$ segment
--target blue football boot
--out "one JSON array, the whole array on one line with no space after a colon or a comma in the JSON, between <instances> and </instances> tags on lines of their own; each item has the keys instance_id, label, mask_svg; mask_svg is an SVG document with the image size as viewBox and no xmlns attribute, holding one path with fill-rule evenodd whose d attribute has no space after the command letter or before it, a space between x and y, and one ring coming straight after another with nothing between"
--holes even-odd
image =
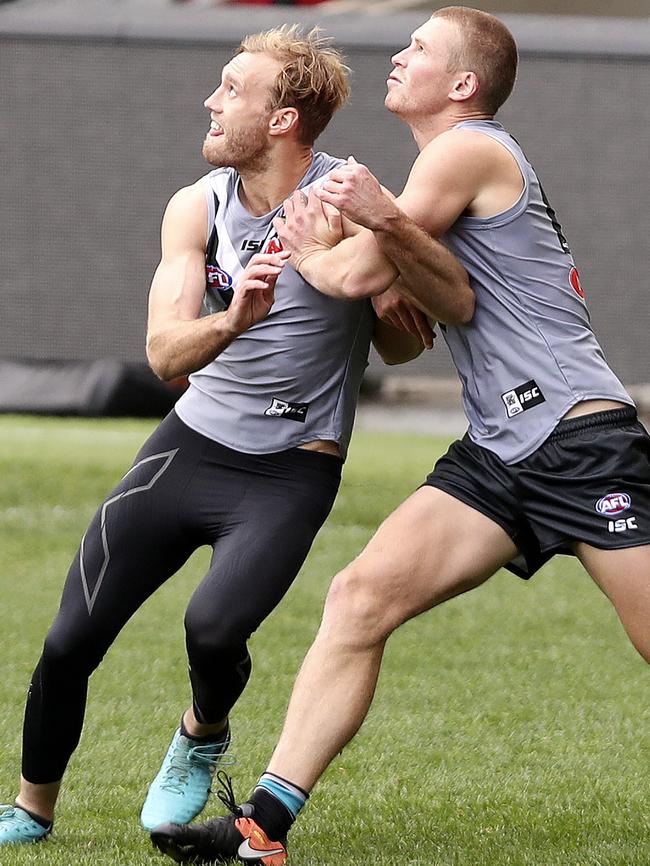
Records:
<instances>
[{"instance_id":1,"label":"blue football boot","mask_svg":"<svg viewBox=\"0 0 650 866\"><path fill-rule=\"evenodd\" d=\"M227 752L230 742L229 729L223 738L215 742L199 743L183 735L179 728L175 733L160 770L149 788L141 814L141 824L148 832L163 824L186 824L202 811L209 796L212 778L219 763L229 764L235 761Z\"/></svg>"},{"instance_id":2,"label":"blue football boot","mask_svg":"<svg viewBox=\"0 0 650 866\"><path fill-rule=\"evenodd\" d=\"M0 805L0 846L14 844L25 844L44 840L49 834L52 826L45 828L31 817L27 812L18 806L6 805Z\"/></svg>"}]
</instances>

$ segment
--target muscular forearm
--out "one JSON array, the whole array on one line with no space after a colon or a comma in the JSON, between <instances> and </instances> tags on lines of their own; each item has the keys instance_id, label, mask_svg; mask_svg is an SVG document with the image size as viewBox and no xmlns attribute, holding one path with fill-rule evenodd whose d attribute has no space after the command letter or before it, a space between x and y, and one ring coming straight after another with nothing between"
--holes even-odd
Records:
<instances>
[{"instance_id":1,"label":"muscular forearm","mask_svg":"<svg viewBox=\"0 0 650 866\"><path fill-rule=\"evenodd\" d=\"M310 253L297 261L294 265L306 281L323 293L335 297L353 300L375 296L383 292L392 285L399 275L396 265L387 258L378 254L377 245L371 232L365 231L360 234L343 240L330 249Z\"/></svg>"},{"instance_id":2,"label":"muscular forearm","mask_svg":"<svg viewBox=\"0 0 650 866\"><path fill-rule=\"evenodd\" d=\"M146 350L149 363L152 369L160 379L167 381L180 376L187 375L200 369L216 358L238 335L229 325L225 313L220 312L197 320L173 322L150 330L147 336Z\"/></svg>"},{"instance_id":3,"label":"muscular forearm","mask_svg":"<svg viewBox=\"0 0 650 866\"><path fill-rule=\"evenodd\" d=\"M360 255L350 261L350 274L359 278L360 291L365 295L381 294L389 286L377 284L370 290L362 281L379 263L385 273L391 272L390 284L397 276L401 277L403 297L430 318L451 324L465 324L472 318L475 299L465 271L444 246L437 239L455 219L451 206L451 222L446 222L447 213L437 214L439 206L434 197L422 193L429 185L428 175L423 171L421 156L416 162L403 193L396 199L383 189L369 170L350 157L347 164L334 170L318 192L318 197L324 204L335 207L344 218L368 230L350 239L349 244L359 243L364 234L369 235L373 245L368 255ZM415 174L415 166L419 166L419 174Z\"/></svg>"},{"instance_id":4,"label":"muscular forearm","mask_svg":"<svg viewBox=\"0 0 650 866\"><path fill-rule=\"evenodd\" d=\"M396 286L400 293L430 318L452 325L465 324L471 320L474 311L475 295L469 284L466 271L449 250L441 243L433 239L405 214L399 212L373 231L380 249L393 262L401 277Z\"/></svg>"},{"instance_id":5,"label":"muscular forearm","mask_svg":"<svg viewBox=\"0 0 650 866\"><path fill-rule=\"evenodd\" d=\"M347 238L328 250L311 251L296 261L295 267L308 282L324 293L334 297L356 299L375 296L385 291L399 277L399 293L431 319L450 324L466 324L473 315L475 299L465 270L447 248L424 231L400 209L394 207L394 214L382 221L381 227L363 231L353 237Z\"/></svg>"}]
</instances>

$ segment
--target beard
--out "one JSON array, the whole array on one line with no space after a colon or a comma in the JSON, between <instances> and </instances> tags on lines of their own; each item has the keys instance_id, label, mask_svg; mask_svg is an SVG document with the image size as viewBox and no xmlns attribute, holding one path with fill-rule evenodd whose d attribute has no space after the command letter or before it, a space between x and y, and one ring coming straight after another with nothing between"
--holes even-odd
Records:
<instances>
[{"instance_id":1,"label":"beard","mask_svg":"<svg viewBox=\"0 0 650 866\"><path fill-rule=\"evenodd\" d=\"M393 90L389 90L386 95L384 102L386 109L396 116L398 116L408 109L408 100L404 98L404 94L396 94Z\"/></svg>"},{"instance_id":2,"label":"beard","mask_svg":"<svg viewBox=\"0 0 650 866\"><path fill-rule=\"evenodd\" d=\"M214 138L209 135L205 138L202 148L202 154L208 163L215 167L232 167L240 173L245 172L261 172L268 166L270 159L270 150L266 133L267 126L265 120L254 127L245 128L241 127L224 131L223 135Z\"/></svg>"},{"instance_id":3,"label":"beard","mask_svg":"<svg viewBox=\"0 0 650 866\"><path fill-rule=\"evenodd\" d=\"M386 95L384 101L384 105L388 111L394 112L394 100L391 98L393 93L389 90Z\"/></svg>"}]
</instances>

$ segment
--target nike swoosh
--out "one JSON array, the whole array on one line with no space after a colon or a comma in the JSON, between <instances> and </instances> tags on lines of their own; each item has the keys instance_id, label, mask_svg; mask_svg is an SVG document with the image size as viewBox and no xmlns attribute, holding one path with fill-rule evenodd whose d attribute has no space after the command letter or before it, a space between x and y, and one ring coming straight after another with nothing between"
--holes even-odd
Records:
<instances>
[{"instance_id":1,"label":"nike swoosh","mask_svg":"<svg viewBox=\"0 0 650 866\"><path fill-rule=\"evenodd\" d=\"M265 857L285 853L285 849L281 847L276 849L264 850L257 849L252 847L249 839L245 839L240 845L238 851L238 856L244 860L255 861L259 861Z\"/></svg>"}]
</instances>

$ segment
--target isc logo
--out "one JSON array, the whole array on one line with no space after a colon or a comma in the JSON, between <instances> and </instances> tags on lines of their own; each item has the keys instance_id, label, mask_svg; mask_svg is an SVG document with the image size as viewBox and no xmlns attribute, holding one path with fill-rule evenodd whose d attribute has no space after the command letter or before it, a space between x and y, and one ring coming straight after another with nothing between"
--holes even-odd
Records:
<instances>
[{"instance_id":1,"label":"isc logo","mask_svg":"<svg viewBox=\"0 0 650 866\"><path fill-rule=\"evenodd\" d=\"M529 380L521 385L501 395L503 401L506 409L507 416L511 418L533 407L545 402L545 398L535 380Z\"/></svg>"},{"instance_id":2,"label":"isc logo","mask_svg":"<svg viewBox=\"0 0 650 866\"><path fill-rule=\"evenodd\" d=\"M636 521L636 517L632 516L631 517L608 521L608 532L623 532L629 529L635 530L638 529Z\"/></svg>"},{"instance_id":3,"label":"isc logo","mask_svg":"<svg viewBox=\"0 0 650 866\"><path fill-rule=\"evenodd\" d=\"M295 403L289 402L273 397L271 405L266 409L264 414L267 416L284 418L302 423L305 423L306 418L309 406L307 403Z\"/></svg>"},{"instance_id":4,"label":"isc logo","mask_svg":"<svg viewBox=\"0 0 650 866\"><path fill-rule=\"evenodd\" d=\"M598 500L595 506L596 512L604 516L613 516L621 513L630 508L632 503L631 498L627 493L621 492L607 494Z\"/></svg>"},{"instance_id":5,"label":"isc logo","mask_svg":"<svg viewBox=\"0 0 650 866\"><path fill-rule=\"evenodd\" d=\"M241 249L243 251L249 251L255 253L261 252L264 246L265 240L246 239L242 242ZM281 241L277 237L273 237L268 244L265 251L267 254L271 254L279 252L283 249Z\"/></svg>"}]
</instances>

